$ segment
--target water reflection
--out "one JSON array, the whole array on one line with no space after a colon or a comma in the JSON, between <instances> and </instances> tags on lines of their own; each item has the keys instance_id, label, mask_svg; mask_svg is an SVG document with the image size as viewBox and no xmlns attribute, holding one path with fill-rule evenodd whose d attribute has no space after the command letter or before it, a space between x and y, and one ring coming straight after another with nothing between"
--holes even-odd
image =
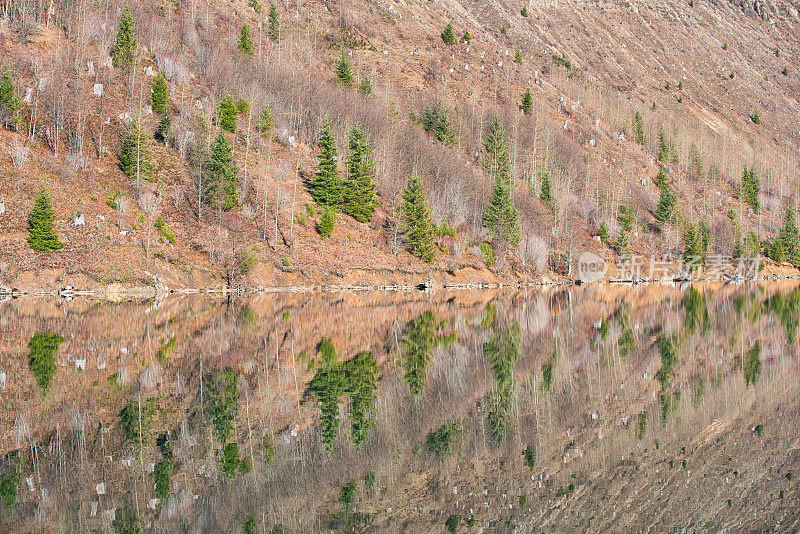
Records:
<instances>
[{"instance_id":1,"label":"water reflection","mask_svg":"<svg viewBox=\"0 0 800 534\"><path fill-rule=\"evenodd\" d=\"M698 286L693 288L593 288L515 293L287 295L228 300L176 297L153 304L12 300L0 304L0 399L3 403L0 475L0 524L4 531L232 532L425 531L464 530L630 531L648 528L789 529L798 526L797 490L791 479L799 451L797 332L800 321L800 290L793 287Z\"/></svg>"}]
</instances>

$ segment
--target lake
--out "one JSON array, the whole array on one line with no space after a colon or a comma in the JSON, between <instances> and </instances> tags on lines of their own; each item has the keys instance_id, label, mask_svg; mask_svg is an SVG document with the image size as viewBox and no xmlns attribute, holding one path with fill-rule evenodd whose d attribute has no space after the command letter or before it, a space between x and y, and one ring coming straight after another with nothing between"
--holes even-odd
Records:
<instances>
[{"instance_id":1,"label":"lake","mask_svg":"<svg viewBox=\"0 0 800 534\"><path fill-rule=\"evenodd\" d=\"M296 293L218 297L173 294L160 301L120 302L19 298L0 302L0 398L3 402L0 473L0 527L11 532L499 532L797 530L800 524L796 475L800 475L798 344L800 290L789 284L594 286L503 291Z\"/></svg>"}]
</instances>

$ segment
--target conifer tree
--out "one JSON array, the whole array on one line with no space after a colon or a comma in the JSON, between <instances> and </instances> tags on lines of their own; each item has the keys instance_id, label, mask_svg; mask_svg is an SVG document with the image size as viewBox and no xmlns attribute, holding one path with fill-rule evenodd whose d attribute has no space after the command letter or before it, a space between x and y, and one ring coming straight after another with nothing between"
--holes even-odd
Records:
<instances>
[{"instance_id":1,"label":"conifer tree","mask_svg":"<svg viewBox=\"0 0 800 534\"><path fill-rule=\"evenodd\" d=\"M546 204L550 205L553 200L552 193L552 189L549 171L545 169L540 172L540 178L541 182L540 193L539 198Z\"/></svg>"},{"instance_id":2,"label":"conifer tree","mask_svg":"<svg viewBox=\"0 0 800 534\"><path fill-rule=\"evenodd\" d=\"M514 247L518 245L520 238L519 224L516 210L511 195L512 186L511 179L511 165L502 124L496 116L490 124L490 129L484 144L485 153L484 164L484 169L488 176L496 181L492 197L483 217L483 225L488 228L493 238L498 239Z\"/></svg>"},{"instance_id":3,"label":"conifer tree","mask_svg":"<svg viewBox=\"0 0 800 534\"><path fill-rule=\"evenodd\" d=\"M153 168L147 140L147 136L144 135L138 123L134 120L123 140L121 150L118 158L120 170L129 178L142 178L150 180L152 176Z\"/></svg>"},{"instance_id":4,"label":"conifer tree","mask_svg":"<svg viewBox=\"0 0 800 534\"><path fill-rule=\"evenodd\" d=\"M523 96L521 106L520 106L524 114L527 115L531 113L532 109L532 95L530 89L531 88L527 88Z\"/></svg>"},{"instance_id":5,"label":"conifer tree","mask_svg":"<svg viewBox=\"0 0 800 534\"><path fill-rule=\"evenodd\" d=\"M669 183L665 181L662 187L655 215L655 219L660 229L663 228L664 225L672 220L674 213L675 206L677 202L677 196L671 189Z\"/></svg>"},{"instance_id":6,"label":"conifer tree","mask_svg":"<svg viewBox=\"0 0 800 534\"><path fill-rule=\"evenodd\" d=\"M274 124L274 119L271 111L267 102L265 102L260 115L258 127L259 131L264 138L268 138L271 134Z\"/></svg>"},{"instance_id":7,"label":"conifer tree","mask_svg":"<svg viewBox=\"0 0 800 534\"><path fill-rule=\"evenodd\" d=\"M320 235L325 239L329 237L332 233L334 229L336 220L336 213L333 208L327 207L323 212L321 219L317 225L317 229Z\"/></svg>"},{"instance_id":8,"label":"conifer tree","mask_svg":"<svg viewBox=\"0 0 800 534\"><path fill-rule=\"evenodd\" d=\"M360 222L369 222L374 215L376 206L375 189L373 168L374 164L371 160L372 149L366 138L365 134L359 127L353 127L350 132L349 139L349 154L346 161L347 173L343 194L344 212Z\"/></svg>"},{"instance_id":9,"label":"conifer tree","mask_svg":"<svg viewBox=\"0 0 800 534\"><path fill-rule=\"evenodd\" d=\"M123 70L128 70L133 64L138 45L135 35L135 27L130 9L126 7L123 13L115 43L112 48L111 55L114 66Z\"/></svg>"},{"instance_id":10,"label":"conifer tree","mask_svg":"<svg viewBox=\"0 0 800 534\"><path fill-rule=\"evenodd\" d=\"M800 233L796 224L794 212L791 208L787 208L783 225L776 240L781 246L785 259L795 266L800 266Z\"/></svg>"},{"instance_id":11,"label":"conifer tree","mask_svg":"<svg viewBox=\"0 0 800 534\"><path fill-rule=\"evenodd\" d=\"M358 89L361 94L365 96L371 96L373 92L373 88L371 82L369 78L365 76L360 84Z\"/></svg>"},{"instance_id":12,"label":"conifer tree","mask_svg":"<svg viewBox=\"0 0 800 534\"><path fill-rule=\"evenodd\" d=\"M753 168L749 168L745 167L743 171L741 187L741 193L744 199L753 209L755 213L758 213L760 208L759 196L760 190L760 182Z\"/></svg>"},{"instance_id":13,"label":"conifer tree","mask_svg":"<svg viewBox=\"0 0 800 534\"><path fill-rule=\"evenodd\" d=\"M237 169L233 162L232 155L232 147L221 131L212 142L210 159L206 162L204 170L206 175L205 182L204 201L213 207L226 211L234 207L237 203L236 178Z\"/></svg>"},{"instance_id":14,"label":"conifer tree","mask_svg":"<svg viewBox=\"0 0 800 534\"><path fill-rule=\"evenodd\" d=\"M351 67L344 50L343 49L341 55L337 63L336 72L338 81L347 87L353 86L354 80L354 76Z\"/></svg>"},{"instance_id":15,"label":"conifer tree","mask_svg":"<svg viewBox=\"0 0 800 534\"><path fill-rule=\"evenodd\" d=\"M262 7L263 9L262 3L258 0L248 0L248 6L252 8L255 13L260 14L262 11Z\"/></svg>"},{"instance_id":16,"label":"conifer tree","mask_svg":"<svg viewBox=\"0 0 800 534\"><path fill-rule=\"evenodd\" d=\"M168 95L166 83L166 80L162 74L156 74L153 81L151 92L150 104L153 112L159 114L163 114L168 105Z\"/></svg>"},{"instance_id":17,"label":"conifer tree","mask_svg":"<svg viewBox=\"0 0 800 534\"><path fill-rule=\"evenodd\" d=\"M433 235L433 227L421 182L418 177L412 175L403 193L402 211L404 220L404 225L401 230L406 238L409 250L414 255L428 263L432 262L435 257L435 251Z\"/></svg>"},{"instance_id":18,"label":"conifer tree","mask_svg":"<svg viewBox=\"0 0 800 534\"><path fill-rule=\"evenodd\" d=\"M448 23L442 33L441 37L444 43L448 45L455 44L456 40L454 29L451 23Z\"/></svg>"},{"instance_id":19,"label":"conifer tree","mask_svg":"<svg viewBox=\"0 0 800 534\"><path fill-rule=\"evenodd\" d=\"M14 93L14 85L11 71L6 67L3 72L2 77L0 77L0 118L3 122L3 126L12 130L16 129L17 123L16 114L20 107L20 104Z\"/></svg>"},{"instance_id":20,"label":"conifer tree","mask_svg":"<svg viewBox=\"0 0 800 534\"><path fill-rule=\"evenodd\" d=\"M250 29L247 24L243 24L240 29L239 39L237 44L240 51L246 55L251 56L253 53L253 41Z\"/></svg>"},{"instance_id":21,"label":"conifer tree","mask_svg":"<svg viewBox=\"0 0 800 534\"><path fill-rule=\"evenodd\" d=\"M310 194L317 203L323 206L338 209L342 201L342 184L339 178L338 161L338 155L330 121L325 121L319 140L320 152L315 174L310 184Z\"/></svg>"},{"instance_id":22,"label":"conifer tree","mask_svg":"<svg viewBox=\"0 0 800 534\"><path fill-rule=\"evenodd\" d=\"M52 208L50 198L42 186L35 202L34 207L28 218L28 243L35 252L46 253L52 252L60 249L64 246L59 240L54 228L55 218L55 214Z\"/></svg>"},{"instance_id":23,"label":"conifer tree","mask_svg":"<svg viewBox=\"0 0 800 534\"><path fill-rule=\"evenodd\" d=\"M231 132L235 132L238 120L238 116L236 106L230 94L226 94L222 101L220 102L217 115L218 115L218 122L221 129Z\"/></svg>"},{"instance_id":24,"label":"conifer tree","mask_svg":"<svg viewBox=\"0 0 800 534\"><path fill-rule=\"evenodd\" d=\"M527 5L524 5L521 11L521 16L523 17L527 17L528 15Z\"/></svg>"},{"instance_id":25,"label":"conifer tree","mask_svg":"<svg viewBox=\"0 0 800 534\"><path fill-rule=\"evenodd\" d=\"M520 47L516 47L515 51L514 60L515 63L521 63L522 61L522 53Z\"/></svg>"},{"instance_id":26,"label":"conifer tree","mask_svg":"<svg viewBox=\"0 0 800 534\"><path fill-rule=\"evenodd\" d=\"M281 38L281 28L278 14L276 6L274 3L271 3L268 16L268 24L269 22L268 34L269 38L274 42L279 42Z\"/></svg>"},{"instance_id":27,"label":"conifer tree","mask_svg":"<svg viewBox=\"0 0 800 534\"><path fill-rule=\"evenodd\" d=\"M641 114L637 111L634 116L633 123L634 136L637 143L643 146L646 142L643 121Z\"/></svg>"},{"instance_id":28,"label":"conifer tree","mask_svg":"<svg viewBox=\"0 0 800 534\"><path fill-rule=\"evenodd\" d=\"M166 144L168 140L169 134L169 130L171 123L171 118L169 108L165 108L161 119L154 135L155 139Z\"/></svg>"}]
</instances>

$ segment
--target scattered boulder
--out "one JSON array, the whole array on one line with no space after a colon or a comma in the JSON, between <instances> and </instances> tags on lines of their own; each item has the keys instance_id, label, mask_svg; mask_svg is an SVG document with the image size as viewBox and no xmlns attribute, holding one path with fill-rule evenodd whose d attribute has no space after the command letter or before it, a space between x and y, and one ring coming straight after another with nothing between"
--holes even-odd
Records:
<instances>
[{"instance_id":1,"label":"scattered boulder","mask_svg":"<svg viewBox=\"0 0 800 534\"><path fill-rule=\"evenodd\" d=\"M84 214L82 213L77 213L73 215L73 219L71 223L73 227L81 226L85 226L86 223Z\"/></svg>"}]
</instances>

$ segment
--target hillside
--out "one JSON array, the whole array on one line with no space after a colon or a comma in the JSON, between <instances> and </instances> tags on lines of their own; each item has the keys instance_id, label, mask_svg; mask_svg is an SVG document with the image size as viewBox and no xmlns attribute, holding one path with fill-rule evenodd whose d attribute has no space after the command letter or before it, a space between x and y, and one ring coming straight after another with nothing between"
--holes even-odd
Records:
<instances>
[{"instance_id":1,"label":"hillside","mask_svg":"<svg viewBox=\"0 0 800 534\"><path fill-rule=\"evenodd\" d=\"M415 283L433 278L451 282L490 282L565 274L575 252L590 249L612 260L622 253L679 254L687 247L686 232L693 229L705 236L703 255L771 253L786 211L799 208L800 24L796 2L563 2L526 5L495 1L401 2L311 2L276 5L281 34L270 39L269 6L234 2L140 2L130 6L137 46L127 69L113 58L123 4L55 1L49 11L24 2L5 2L0 37L0 54L10 73L19 109L3 115L0 157L0 285L21 288L129 286L206 287L237 284L254 287L338 284L362 286ZM378 209L368 223L339 212L332 235L325 240L316 229L324 212L309 194L319 151L317 141L325 119L331 119L343 175L350 127L360 124L372 146ZM511 196L519 218L520 244L509 246L482 225L495 182L484 170L484 139L493 116L502 120L510 163ZM230 208L217 209L204 198L210 146L220 132L218 109L226 94L247 104L236 117L235 132L221 132L232 148L237 198ZM436 237L437 257L429 264L410 254L402 234L402 191L412 173L420 177L434 223L454 228ZM32 251L26 242L28 216L41 186L52 198L62 250L44 254ZM118 164L122 140L139 123L152 157L152 180L125 175ZM148 104L155 74L166 77L171 123L165 144L152 139L161 118ZM438 142L418 124L436 101L448 113L451 144ZM656 184L660 168L677 201L664 220L656 218L663 187ZM354 88L339 84L335 69L342 53L355 76ZM750 197L741 186L744 168L752 168L759 184ZM252 40L250 55L237 48L241 25L248 24ZM791 239L780 239L785 260L800 262ZM263 108L269 108L275 124L266 134L258 129ZM457 42L445 45L441 34L450 22ZM533 99L526 115L519 105L528 87ZM373 92L365 97L358 88L367 77ZM550 181L550 200L540 193L545 180ZM593 238L604 226L608 240Z\"/></svg>"}]
</instances>

